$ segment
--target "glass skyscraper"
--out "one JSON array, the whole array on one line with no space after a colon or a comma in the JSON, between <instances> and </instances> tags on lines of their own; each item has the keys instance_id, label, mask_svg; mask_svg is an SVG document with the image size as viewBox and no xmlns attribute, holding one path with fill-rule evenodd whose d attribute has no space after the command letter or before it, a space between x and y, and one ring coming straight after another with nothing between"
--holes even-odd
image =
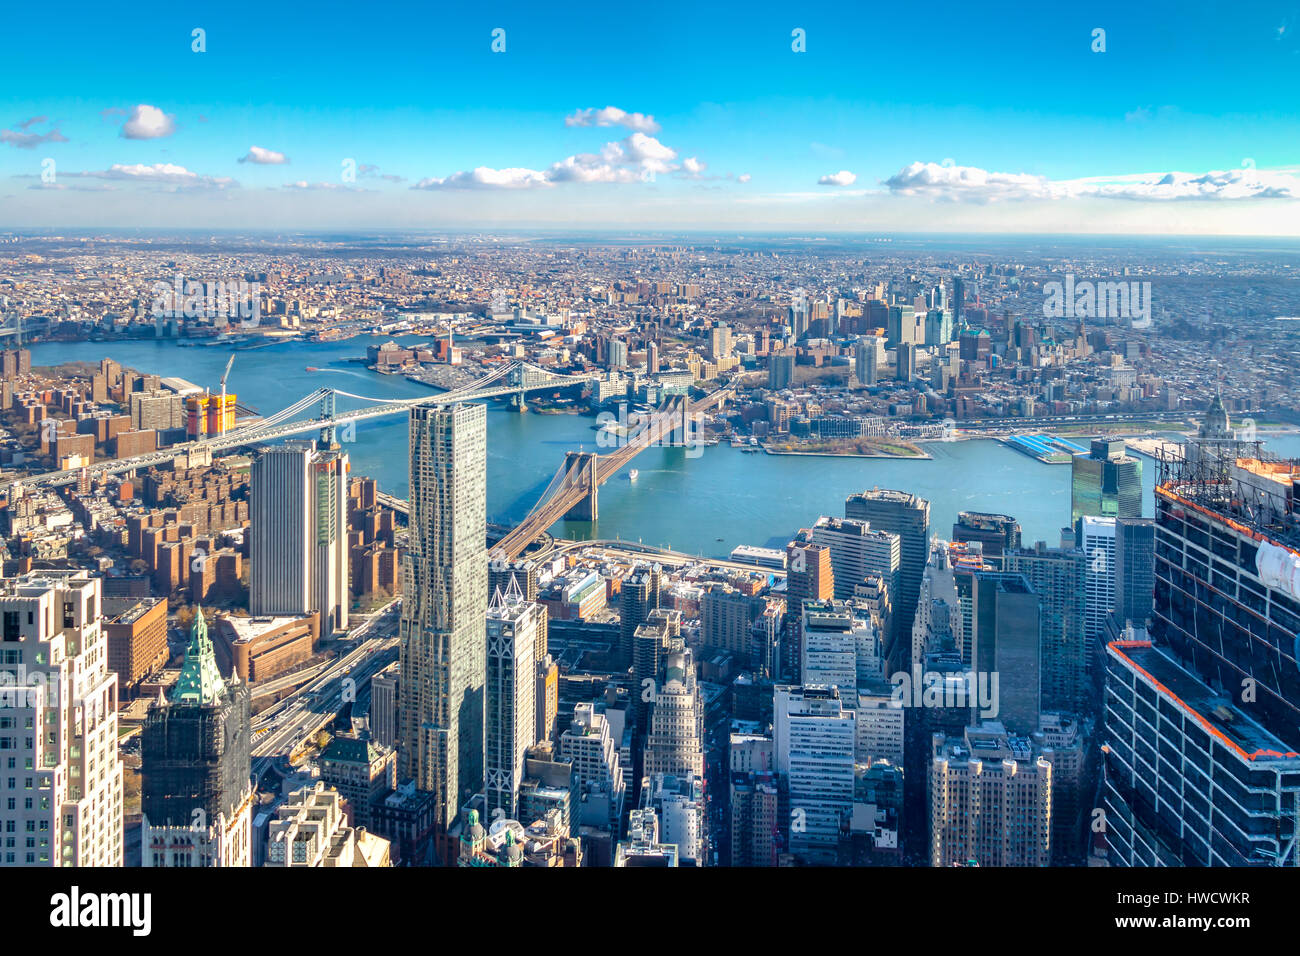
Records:
<instances>
[{"instance_id":1,"label":"glass skyscraper","mask_svg":"<svg viewBox=\"0 0 1300 956\"><path fill-rule=\"evenodd\" d=\"M1089 454L1075 456L1072 461L1072 485L1071 524L1076 523L1081 516L1113 517L1140 517L1142 505L1142 465L1138 458L1129 455L1122 439L1101 438L1092 440Z\"/></svg>"}]
</instances>

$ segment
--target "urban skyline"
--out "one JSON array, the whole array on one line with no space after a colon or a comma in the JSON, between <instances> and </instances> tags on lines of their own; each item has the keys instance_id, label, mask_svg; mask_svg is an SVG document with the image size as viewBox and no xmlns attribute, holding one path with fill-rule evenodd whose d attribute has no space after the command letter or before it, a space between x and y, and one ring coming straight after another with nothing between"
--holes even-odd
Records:
<instances>
[{"instance_id":1,"label":"urban skyline","mask_svg":"<svg viewBox=\"0 0 1300 956\"><path fill-rule=\"evenodd\" d=\"M221 917L245 940L262 920L316 930L322 917L257 886L279 868L440 869L434 885L395 876L337 931L385 947L381 919L421 926L459 870L539 867L805 871L814 913L850 912L854 931L906 931L938 906L1017 909L990 928L1247 928L1285 915L1273 869L1300 867L1300 118L1300 16L1292 3L973 7L945 0L923 11L835 6L579 10L231 6L189 11L149 1L130 11L71 11L56 43L48 11L13 10L0 49L15 75L0 115L0 867L31 871L12 902L52 926L119 927L168 939L238 871L257 905ZM826 889L852 869L896 871L861 917ZM963 889L906 891L963 868ZM1036 890L1050 868L1069 912ZM721 923L725 908L695 906L692 920ZM583 925L568 915L546 924L569 937Z\"/></svg>"}]
</instances>

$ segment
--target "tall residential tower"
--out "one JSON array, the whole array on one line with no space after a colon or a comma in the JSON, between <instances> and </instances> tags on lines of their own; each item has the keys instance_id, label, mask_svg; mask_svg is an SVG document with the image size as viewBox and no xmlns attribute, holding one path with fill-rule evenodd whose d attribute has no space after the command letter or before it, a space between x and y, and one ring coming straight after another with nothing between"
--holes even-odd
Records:
<instances>
[{"instance_id":1,"label":"tall residential tower","mask_svg":"<svg viewBox=\"0 0 1300 956\"><path fill-rule=\"evenodd\" d=\"M444 830L455 822L464 799L478 792L484 781L484 688L486 676L487 555L486 548L486 407L480 404L459 404L447 407L412 407L409 422L410 502L410 538L404 568L403 603L400 623L399 744L399 776L436 795L435 824Z\"/></svg>"}]
</instances>

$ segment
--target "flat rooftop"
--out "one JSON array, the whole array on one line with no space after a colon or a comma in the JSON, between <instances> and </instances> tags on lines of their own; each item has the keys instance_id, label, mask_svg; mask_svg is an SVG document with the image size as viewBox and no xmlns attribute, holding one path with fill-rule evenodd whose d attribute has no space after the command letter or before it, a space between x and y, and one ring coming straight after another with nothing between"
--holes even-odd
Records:
<instances>
[{"instance_id":1,"label":"flat rooftop","mask_svg":"<svg viewBox=\"0 0 1300 956\"><path fill-rule=\"evenodd\" d=\"M254 639L267 632L288 624L306 620L310 615L298 616L248 617L225 616L220 619L230 630L235 636L235 643L243 643Z\"/></svg>"},{"instance_id":2,"label":"flat rooftop","mask_svg":"<svg viewBox=\"0 0 1300 956\"><path fill-rule=\"evenodd\" d=\"M1266 759L1295 761L1300 767L1300 753L1291 751L1285 743L1235 706L1233 699L1215 692L1171 657L1147 641L1118 641L1109 643L1108 647L1154 684L1158 691L1247 761Z\"/></svg>"}]
</instances>

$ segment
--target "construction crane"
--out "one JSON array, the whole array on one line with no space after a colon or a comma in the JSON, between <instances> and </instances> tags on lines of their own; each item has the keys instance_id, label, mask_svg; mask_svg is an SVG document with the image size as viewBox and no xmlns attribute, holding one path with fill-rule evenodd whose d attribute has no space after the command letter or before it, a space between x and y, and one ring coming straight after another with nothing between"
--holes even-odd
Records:
<instances>
[{"instance_id":1,"label":"construction crane","mask_svg":"<svg viewBox=\"0 0 1300 956\"><path fill-rule=\"evenodd\" d=\"M220 391L221 395L218 415L218 419L220 426L219 433L224 434L226 430L226 387L227 379L232 367L235 356L232 352L228 361L220 381Z\"/></svg>"}]
</instances>

